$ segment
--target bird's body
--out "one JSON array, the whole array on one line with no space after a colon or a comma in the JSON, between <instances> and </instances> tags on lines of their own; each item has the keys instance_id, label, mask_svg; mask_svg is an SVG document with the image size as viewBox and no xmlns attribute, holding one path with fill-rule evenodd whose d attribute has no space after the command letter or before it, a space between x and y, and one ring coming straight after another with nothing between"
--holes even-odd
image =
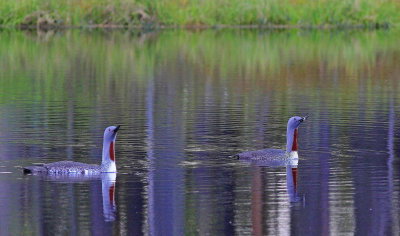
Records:
<instances>
[{"instance_id":1,"label":"bird's body","mask_svg":"<svg viewBox=\"0 0 400 236\"><path fill-rule=\"evenodd\" d=\"M286 150L280 149L265 149L252 151L248 151L240 153L235 155L238 159L246 161L254 162L269 163L268 165L273 166L277 165L279 166L283 164L288 160L298 159L298 155L297 151L298 147L297 142L297 138L298 126L304 121L305 121L307 117L291 117L288 122L287 127L287 141Z\"/></svg>"},{"instance_id":2,"label":"bird's body","mask_svg":"<svg viewBox=\"0 0 400 236\"><path fill-rule=\"evenodd\" d=\"M24 171L28 173L30 172L56 174L65 174L69 173L84 174L98 174L102 172L101 170L101 166L93 164L89 164L77 162L69 161L59 161L61 162L57 162L46 164L44 164L40 166L29 166L24 168Z\"/></svg>"},{"instance_id":3,"label":"bird's body","mask_svg":"<svg viewBox=\"0 0 400 236\"><path fill-rule=\"evenodd\" d=\"M237 157L242 160L252 160L256 161L258 160L275 159L282 159L282 160L286 159L286 152L285 150L277 149L261 149L263 150L248 151L241 153L237 154Z\"/></svg>"},{"instance_id":4,"label":"bird's body","mask_svg":"<svg viewBox=\"0 0 400 236\"><path fill-rule=\"evenodd\" d=\"M263 150L249 151L237 154L236 157L242 161L245 162L259 166L278 167L285 166L289 163L294 161L292 160L298 160L298 156L297 152L292 152L288 153L284 150L280 149L261 149Z\"/></svg>"},{"instance_id":5,"label":"bird's body","mask_svg":"<svg viewBox=\"0 0 400 236\"><path fill-rule=\"evenodd\" d=\"M57 174L75 174L92 175L96 175L102 173L115 173L116 169L114 145L116 136L120 126L115 127L111 126L105 129L104 135L103 146L102 161L101 165L89 164L79 162L67 161L63 161L40 165L30 166L24 168L24 173Z\"/></svg>"}]
</instances>

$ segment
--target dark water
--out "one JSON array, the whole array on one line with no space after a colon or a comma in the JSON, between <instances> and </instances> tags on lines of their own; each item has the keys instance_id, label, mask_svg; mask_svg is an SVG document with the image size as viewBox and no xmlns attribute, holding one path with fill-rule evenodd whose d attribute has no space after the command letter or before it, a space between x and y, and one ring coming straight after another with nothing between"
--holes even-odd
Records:
<instances>
[{"instance_id":1,"label":"dark water","mask_svg":"<svg viewBox=\"0 0 400 236\"><path fill-rule=\"evenodd\" d=\"M400 52L398 31L229 31L168 31L140 34L133 32L88 32L79 30L59 32L0 32L0 235L112 235L400 235ZM122 124L116 147L118 175L92 178L52 178L22 174L22 167L30 164L69 160L100 164L102 137L105 126ZM299 128L299 160L297 172L297 194L301 200L297 202L290 201L285 167L272 168L251 165L230 158L237 152L265 148L285 148L286 120L291 116L310 114L310 119Z\"/></svg>"}]
</instances>

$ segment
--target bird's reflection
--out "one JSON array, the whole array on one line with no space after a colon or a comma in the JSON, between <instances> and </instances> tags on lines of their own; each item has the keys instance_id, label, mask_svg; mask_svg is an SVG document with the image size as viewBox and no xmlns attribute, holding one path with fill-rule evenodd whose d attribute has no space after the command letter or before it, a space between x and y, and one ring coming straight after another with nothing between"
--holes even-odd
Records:
<instances>
[{"instance_id":1,"label":"bird's reflection","mask_svg":"<svg viewBox=\"0 0 400 236\"><path fill-rule=\"evenodd\" d=\"M298 174L298 159L297 155L294 157L289 157L284 160L280 159L266 160L250 160L242 161L252 165L256 167L254 171L251 188L251 203L252 229L254 235L266 235L267 233L265 230L264 221L265 223L265 209L262 207L264 206L265 194L263 181L262 174L263 176L262 168L279 168L286 167L286 186L288 195L288 199L292 204L296 204L297 202L301 202L301 198L299 197L297 192L298 180L297 178ZM278 217L280 216L274 215L272 216L280 218Z\"/></svg>"},{"instance_id":2,"label":"bird's reflection","mask_svg":"<svg viewBox=\"0 0 400 236\"><path fill-rule=\"evenodd\" d=\"M286 182L287 192L289 197L289 201L292 202L297 202L301 201L301 199L298 195L297 190L298 178L297 180L298 172L298 164L299 160L297 156L293 157L288 156L287 159L277 159L267 160L269 159L261 160L240 160L243 162L248 163L252 165L261 167L272 168L286 167Z\"/></svg>"},{"instance_id":3,"label":"bird's reflection","mask_svg":"<svg viewBox=\"0 0 400 236\"><path fill-rule=\"evenodd\" d=\"M59 183L65 183L69 184L86 182L90 182L96 187L96 183L101 180L102 190L102 195L103 209L104 221L111 222L115 220L116 212L115 193L116 177L116 173L103 173L96 175L88 175L76 174L70 173L66 175L56 175L42 174L38 173L33 175L38 176L43 180ZM93 209L96 211L101 209Z\"/></svg>"},{"instance_id":4,"label":"bird's reflection","mask_svg":"<svg viewBox=\"0 0 400 236\"><path fill-rule=\"evenodd\" d=\"M101 173L102 188L103 208L103 214L105 218L105 221L114 221L115 219L116 208L115 203L115 189L116 177L116 173L103 173L102 175Z\"/></svg>"},{"instance_id":5,"label":"bird's reflection","mask_svg":"<svg viewBox=\"0 0 400 236\"><path fill-rule=\"evenodd\" d=\"M297 189L297 179L298 163L298 159L291 159L293 160L288 160L288 162L286 164L286 175L287 191L290 203L291 202L298 202L302 199L298 196Z\"/></svg>"}]
</instances>

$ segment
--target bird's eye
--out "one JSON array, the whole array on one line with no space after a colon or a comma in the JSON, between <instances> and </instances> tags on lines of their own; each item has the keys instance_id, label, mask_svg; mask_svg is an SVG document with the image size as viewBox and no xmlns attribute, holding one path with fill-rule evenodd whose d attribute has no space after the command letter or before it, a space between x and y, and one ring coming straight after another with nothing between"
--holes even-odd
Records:
<instances>
[{"instance_id":1,"label":"bird's eye","mask_svg":"<svg viewBox=\"0 0 400 236\"><path fill-rule=\"evenodd\" d=\"M108 131L110 132L111 130L109 127Z\"/></svg>"},{"instance_id":2,"label":"bird's eye","mask_svg":"<svg viewBox=\"0 0 400 236\"><path fill-rule=\"evenodd\" d=\"M293 119L296 121L296 118Z\"/></svg>"}]
</instances>

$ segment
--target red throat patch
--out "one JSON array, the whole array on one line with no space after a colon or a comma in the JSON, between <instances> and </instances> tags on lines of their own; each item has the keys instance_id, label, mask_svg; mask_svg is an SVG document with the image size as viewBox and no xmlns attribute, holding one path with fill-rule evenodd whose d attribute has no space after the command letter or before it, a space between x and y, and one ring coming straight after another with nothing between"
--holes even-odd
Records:
<instances>
[{"instance_id":1,"label":"red throat patch","mask_svg":"<svg viewBox=\"0 0 400 236\"><path fill-rule=\"evenodd\" d=\"M109 198L111 205L114 205L114 196L115 186L114 183L111 187L110 185L109 192Z\"/></svg>"},{"instance_id":2,"label":"red throat patch","mask_svg":"<svg viewBox=\"0 0 400 236\"><path fill-rule=\"evenodd\" d=\"M297 191L297 168L292 168L292 172L293 180L295 191Z\"/></svg>"},{"instance_id":3,"label":"red throat patch","mask_svg":"<svg viewBox=\"0 0 400 236\"><path fill-rule=\"evenodd\" d=\"M113 140L110 144L109 152L110 158L112 161L115 161L115 156L114 147L114 143Z\"/></svg>"},{"instance_id":4,"label":"red throat patch","mask_svg":"<svg viewBox=\"0 0 400 236\"><path fill-rule=\"evenodd\" d=\"M298 150L297 139L297 132L298 132L296 128L294 131L293 143L292 146L292 151L296 151Z\"/></svg>"}]
</instances>

